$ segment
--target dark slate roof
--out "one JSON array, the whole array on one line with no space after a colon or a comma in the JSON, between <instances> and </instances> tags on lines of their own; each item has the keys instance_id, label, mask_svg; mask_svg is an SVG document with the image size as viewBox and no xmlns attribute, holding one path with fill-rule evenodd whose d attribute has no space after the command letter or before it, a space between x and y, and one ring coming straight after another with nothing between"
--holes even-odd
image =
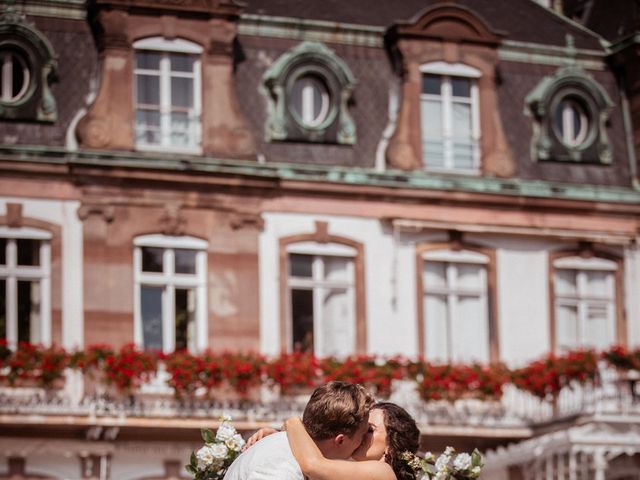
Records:
<instances>
[{"instance_id":1,"label":"dark slate roof","mask_svg":"<svg viewBox=\"0 0 640 480\"><path fill-rule=\"evenodd\" d=\"M458 0L453 2L473 10L495 31L502 32L511 40L561 46L566 45L566 33L572 33L577 48L602 49L598 35L588 31L539 5L532 0ZM247 5L246 13L264 15L365 25L387 28L396 23L410 20L439 0L243 0Z\"/></svg>"},{"instance_id":2,"label":"dark slate roof","mask_svg":"<svg viewBox=\"0 0 640 480\"><path fill-rule=\"evenodd\" d=\"M640 31L640 4L635 0L623 0L607 1L594 0L587 3L582 20L585 25L609 40L613 42L628 36L634 32Z\"/></svg>"}]
</instances>

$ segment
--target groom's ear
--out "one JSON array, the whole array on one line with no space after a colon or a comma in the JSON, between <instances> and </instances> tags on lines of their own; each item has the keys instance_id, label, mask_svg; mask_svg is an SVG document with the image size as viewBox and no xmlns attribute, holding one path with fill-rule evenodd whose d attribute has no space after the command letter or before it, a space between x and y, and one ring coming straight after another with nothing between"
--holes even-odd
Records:
<instances>
[{"instance_id":1,"label":"groom's ear","mask_svg":"<svg viewBox=\"0 0 640 480\"><path fill-rule=\"evenodd\" d=\"M345 435L343 434L339 434L335 437L334 438L334 442L337 447L342 446L345 440Z\"/></svg>"}]
</instances>

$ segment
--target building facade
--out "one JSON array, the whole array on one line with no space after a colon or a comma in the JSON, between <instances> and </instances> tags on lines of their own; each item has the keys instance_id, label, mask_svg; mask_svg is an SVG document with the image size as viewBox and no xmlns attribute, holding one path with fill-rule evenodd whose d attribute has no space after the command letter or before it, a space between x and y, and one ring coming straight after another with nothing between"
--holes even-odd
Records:
<instances>
[{"instance_id":1,"label":"building facade","mask_svg":"<svg viewBox=\"0 0 640 480\"><path fill-rule=\"evenodd\" d=\"M297 351L341 358L357 355L424 357L429 362L503 364L515 369L546 354L585 348L640 347L640 193L637 174L640 155L640 75L637 45L639 11L634 2L620 2L620 11L602 10L604 2L459 1L345 2L236 0L38 0L4 4L0 16L0 308L2 337L14 352L22 342L82 349L98 343L170 352L255 351L268 356ZM147 403L111 404L85 377L67 371L65 385L54 394L30 387L4 386L0 403L0 478L166 479L186 476L181 467L197 444L197 429L230 408L245 431L279 420L298 407L263 391L249 403L218 402L214 408L176 403L161 377L135 394ZM507 392L501 401L428 406L400 381L392 394L418 417L426 448L479 445L486 454L486 478L640 480L640 413L635 382L604 375L598 388L566 390L552 403Z\"/></svg>"}]
</instances>

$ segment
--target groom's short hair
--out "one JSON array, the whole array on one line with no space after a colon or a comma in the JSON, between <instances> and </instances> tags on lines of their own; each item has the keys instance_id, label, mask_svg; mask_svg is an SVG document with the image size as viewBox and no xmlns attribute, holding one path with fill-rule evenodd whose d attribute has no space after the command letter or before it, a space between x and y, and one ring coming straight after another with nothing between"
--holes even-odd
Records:
<instances>
[{"instance_id":1,"label":"groom's short hair","mask_svg":"<svg viewBox=\"0 0 640 480\"><path fill-rule=\"evenodd\" d=\"M350 438L368 417L369 411L374 402L373 396L361 385L338 381L332 381L316 389L312 394L310 399L305 408L303 415L303 423L310 436L315 440L323 440L334 437L339 434L347 434Z\"/></svg>"}]
</instances>

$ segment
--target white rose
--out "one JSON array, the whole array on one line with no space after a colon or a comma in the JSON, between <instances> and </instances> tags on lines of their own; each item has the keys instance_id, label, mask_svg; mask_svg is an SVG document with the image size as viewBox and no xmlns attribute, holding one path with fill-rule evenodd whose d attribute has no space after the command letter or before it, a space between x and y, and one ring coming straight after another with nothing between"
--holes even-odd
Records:
<instances>
[{"instance_id":1,"label":"white rose","mask_svg":"<svg viewBox=\"0 0 640 480\"><path fill-rule=\"evenodd\" d=\"M235 435L225 441L226 446L231 450L234 451L239 451L245 444L245 442L241 435L236 433Z\"/></svg>"},{"instance_id":2,"label":"white rose","mask_svg":"<svg viewBox=\"0 0 640 480\"><path fill-rule=\"evenodd\" d=\"M449 456L453 455L455 453L455 449L453 447L449 446L445 449L444 455Z\"/></svg>"},{"instance_id":3,"label":"white rose","mask_svg":"<svg viewBox=\"0 0 640 480\"><path fill-rule=\"evenodd\" d=\"M216 440L223 442L233 437L236 433L235 429L230 423L223 422L218 429L216 435Z\"/></svg>"},{"instance_id":4,"label":"white rose","mask_svg":"<svg viewBox=\"0 0 640 480\"><path fill-rule=\"evenodd\" d=\"M448 473L445 471L438 471L434 477L434 480L447 480L448 476Z\"/></svg>"},{"instance_id":5,"label":"white rose","mask_svg":"<svg viewBox=\"0 0 640 480\"><path fill-rule=\"evenodd\" d=\"M435 461L435 457L433 453L429 451L427 452L426 452L424 456L424 460L428 462L432 462Z\"/></svg>"},{"instance_id":6,"label":"white rose","mask_svg":"<svg viewBox=\"0 0 640 480\"><path fill-rule=\"evenodd\" d=\"M440 472L446 472L448 465L450 462L451 458L449 455L443 454L441 455L440 455L436 461L435 466L437 471Z\"/></svg>"},{"instance_id":7,"label":"white rose","mask_svg":"<svg viewBox=\"0 0 640 480\"><path fill-rule=\"evenodd\" d=\"M212 445L211 444L210 449L212 454L215 459L225 459L227 455L228 451L228 450L227 446L223 443L217 443Z\"/></svg>"},{"instance_id":8,"label":"white rose","mask_svg":"<svg viewBox=\"0 0 640 480\"><path fill-rule=\"evenodd\" d=\"M454 468L458 470L465 470L471 467L471 462L472 460L470 455L466 453L461 453L456 456L456 457L453 464Z\"/></svg>"},{"instance_id":9,"label":"white rose","mask_svg":"<svg viewBox=\"0 0 640 480\"><path fill-rule=\"evenodd\" d=\"M213 464L214 460L213 454L209 446L205 446L196 452L197 464L199 470L204 470L208 467Z\"/></svg>"}]
</instances>

